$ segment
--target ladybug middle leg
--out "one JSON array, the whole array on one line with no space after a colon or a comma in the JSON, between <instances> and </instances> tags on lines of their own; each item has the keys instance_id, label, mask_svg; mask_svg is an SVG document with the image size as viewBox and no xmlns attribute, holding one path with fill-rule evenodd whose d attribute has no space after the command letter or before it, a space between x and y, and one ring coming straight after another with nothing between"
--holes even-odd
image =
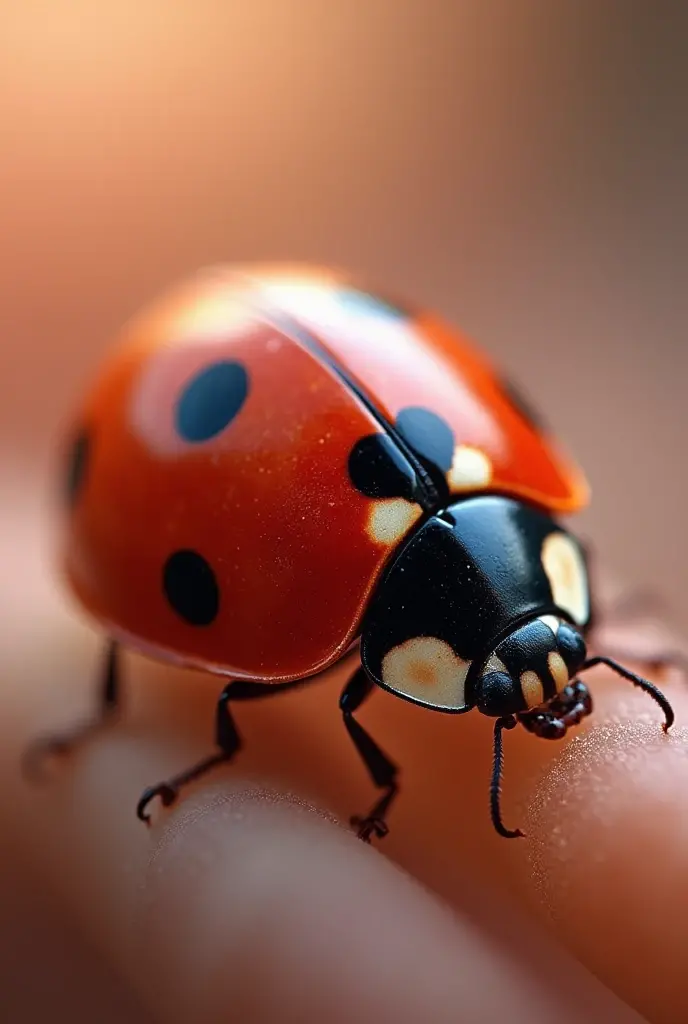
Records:
<instances>
[{"instance_id":1,"label":"ladybug middle leg","mask_svg":"<svg viewBox=\"0 0 688 1024\"><path fill-rule=\"evenodd\" d=\"M298 680L281 683L265 683L243 680L238 680L228 684L222 692L216 708L215 741L218 749L216 753L198 762L179 774L144 790L137 805L137 817L148 824L150 819L147 809L152 800L159 798L165 807L171 806L176 800L181 789L189 783L196 780L218 765L231 762L243 744L234 720L229 702L256 700L297 688L311 680Z\"/></svg>"},{"instance_id":2,"label":"ladybug middle leg","mask_svg":"<svg viewBox=\"0 0 688 1024\"><path fill-rule=\"evenodd\" d=\"M345 726L375 785L385 791L366 817L355 816L351 820L351 824L358 827L358 837L368 843L373 833L381 839L389 832L385 818L398 792L398 786L396 779L398 768L385 754L360 724L353 716L373 690L374 684L360 666L346 685L341 695L339 705L342 712Z\"/></svg>"},{"instance_id":3,"label":"ladybug middle leg","mask_svg":"<svg viewBox=\"0 0 688 1024\"><path fill-rule=\"evenodd\" d=\"M166 808L176 801L182 787L204 775L218 765L232 761L242 744L230 707L230 702L260 699L304 685L308 680L297 680L279 684L270 684L248 681L234 681L223 690L217 704L215 737L218 751L170 779L147 788L142 794L137 806L137 816L147 824L150 820L148 805L158 797ZM369 843L372 834L382 837L387 834L388 828L384 819L398 790L396 779L398 769L387 757L352 715L370 694L374 685L360 667L346 684L339 703L346 728L375 784L386 790L367 816L351 818L351 823L358 827L358 837Z\"/></svg>"}]
</instances>

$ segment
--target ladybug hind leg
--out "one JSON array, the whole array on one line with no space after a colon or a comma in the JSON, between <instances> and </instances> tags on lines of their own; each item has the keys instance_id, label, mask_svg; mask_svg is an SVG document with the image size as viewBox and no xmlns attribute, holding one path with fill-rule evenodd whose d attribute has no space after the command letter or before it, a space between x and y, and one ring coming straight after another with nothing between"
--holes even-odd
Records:
<instances>
[{"instance_id":1,"label":"ladybug hind leg","mask_svg":"<svg viewBox=\"0 0 688 1024\"><path fill-rule=\"evenodd\" d=\"M368 843L373 834L382 839L388 832L386 816L398 792L398 785L396 780L398 769L353 716L371 693L374 685L360 666L346 685L341 695L339 704L343 715L344 724L375 785L385 791L365 817L356 816L351 819L351 824L358 829L358 837Z\"/></svg>"},{"instance_id":2,"label":"ladybug hind leg","mask_svg":"<svg viewBox=\"0 0 688 1024\"><path fill-rule=\"evenodd\" d=\"M107 645L101 671L99 686L99 711L92 719L65 732L39 738L28 747L23 756L23 770L26 777L32 781L40 781L43 777L43 770L47 761L54 757L64 757L74 750L76 746L110 723L118 709L121 692L120 673L119 644L111 640Z\"/></svg>"},{"instance_id":3,"label":"ladybug hind leg","mask_svg":"<svg viewBox=\"0 0 688 1024\"><path fill-rule=\"evenodd\" d=\"M148 824L151 820L147 808L154 799L159 798L164 807L169 807L175 802L181 789L188 784L197 780L219 765L231 762L242 746L242 741L234 720L230 705L232 701L247 701L265 698L303 685L309 680L299 680L274 684L240 680L228 684L219 697L216 709L215 734L215 742L218 748L217 752L167 780L147 788L142 794L137 805L137 817Z\"/></svg>"}]
</instances>

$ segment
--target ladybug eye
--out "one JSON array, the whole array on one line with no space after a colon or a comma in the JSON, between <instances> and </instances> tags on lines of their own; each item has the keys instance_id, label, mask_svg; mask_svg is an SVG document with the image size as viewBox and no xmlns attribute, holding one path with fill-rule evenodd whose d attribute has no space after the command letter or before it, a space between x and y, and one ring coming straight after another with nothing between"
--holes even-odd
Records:
<instances>
[{"instance_id":1,"label":"ladybug eye","mask_svg":"<svg viewBox=\"0 0 688 1024\"><path fill-rule=\"evenodd\" d=\"M516 687L512 678L506 671L491 671L484 674L479 681L478 708L482 714L492 717L497 717L512 714L522 709L523 703L523 698L520 690Z\"/></svg>"},{"instance_id":2,"label":"ladybug eye","mask_svg":"<svg viewBox=\"0 0 688 1024\"><path fill-rule=\"evenodd\" d=\"M584 639L579 632L566 623L561 622L556 633L557 647L570 675L574 674L579 668L586 656L586 647Z\"/></svg>"}]
</instances>

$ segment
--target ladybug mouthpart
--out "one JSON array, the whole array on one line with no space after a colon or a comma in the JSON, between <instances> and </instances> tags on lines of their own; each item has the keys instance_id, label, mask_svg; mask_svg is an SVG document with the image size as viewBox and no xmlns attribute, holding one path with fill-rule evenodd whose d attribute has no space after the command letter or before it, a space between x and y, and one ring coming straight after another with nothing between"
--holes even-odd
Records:
<instances>
[{"instance_id":1,"label":"ladybug mouthpart","mask_svg":"<svg viewBox=\"0 0 688 1024\"><path fill-rule=\"evenodd\" d=\"M575 680L546 704L537 709L517 714L516 718L526 729L541 738L560 739L567 733L568 729L580 723L583 718L591 714L593 707L592 697L586 685L579 680Z\"/></svg>"}]
</instances>

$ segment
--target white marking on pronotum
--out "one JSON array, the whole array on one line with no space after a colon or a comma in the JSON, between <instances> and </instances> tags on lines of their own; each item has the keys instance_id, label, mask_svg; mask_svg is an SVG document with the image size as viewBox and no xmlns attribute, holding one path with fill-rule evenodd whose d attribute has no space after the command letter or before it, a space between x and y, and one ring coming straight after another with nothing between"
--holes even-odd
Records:
<instances>
[{"instance_id":1,"label":"white marking on pronotum","mask_svg":"<svg viewBox=\"0 0 688 1024\"><path fill-rule=\"evenodd\" d=\"M465 682L471 663L458 657L448 643L433 637L417 637L408 640L389 651L382 661L382 682L396 692L434 706L449 709L459 709L465 706Z\"/></svg>"},{"instance_id":2,"label":"white marking on pronotum","mask_svg":"<svg viewBox=\"0 0 688 1024\"><path fill-rule=\"evenodd\" d=\"M550 615L543 615L539 617L539 621L540 621L551 630L554 635L556 636L559 626L559 621L556 616Z\"/></svg>"},{"instance_id":3,"label":"white marking on pronotum","mask_svg":"<svg viewBox=\"0 0 688 1024\"><path fill-rule=\"evenodd\" d=\"M587 575L583 558L575 542L563 532L556 531L548 535L543 544L541 557L543 566L550 582L555 603L570 614L576 623L583 626L589 618L589 599Z\"/></svg>"},{"instance_id":4,"label":"white marking on pronotum","mask_svg":"<svg viewBox=\"0 0 688 1024\"><path fill-rule=\"evenodd\" d=\"M483 670L483 674L490 672L501 672L509 675L508 670L504 663L494 652L486 662Z\"/></svg>"}]
</instances>

